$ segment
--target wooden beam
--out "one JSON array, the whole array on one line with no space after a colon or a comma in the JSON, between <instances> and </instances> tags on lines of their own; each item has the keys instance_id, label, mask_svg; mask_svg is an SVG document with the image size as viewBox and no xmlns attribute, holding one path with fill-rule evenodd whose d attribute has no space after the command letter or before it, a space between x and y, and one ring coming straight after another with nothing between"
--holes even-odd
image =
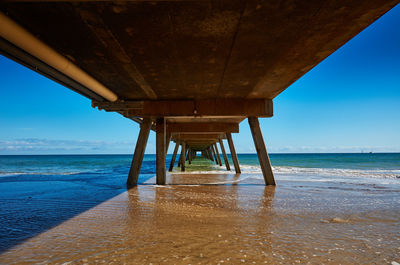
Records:
<instances>
[{"instance_id":1,"label":"wooden beam","mask_svg":"<svg viewBox=\"0 0 400 265\"><path fill-rule=\"evenodd\" d=\"M169 172L171 172L173 169L175 163L177 152L179 147L179 143L178 142L175 144L174 153L173 151L173 156L172 156L169 168Z\"/></svg>"},{"instance_id":2,"label":"wooden beam","mask_svg":"<svg viewBox=\"0 0 400 265\"><path fill-rule=\"evenodd\" d=\"M159 185L165 185L166 183L166 162L165 160L166 156L165 147L165 143L164 122L164 118L157 118L156 123L156 184Z\"/></svg>"},{"instance_id":3,"label":"wooden beam","mask_svg":"<svg viewBox=\"0 0 400 265\"><path fill-rule=\"evenodd\" d=\"M226 167L227 170L230 171L230 167L229 163L225 150L223 143L223 140L221 139L219 139L219 142L221 149L224 159L224 160Z\"/></svg>"},{"instance_id":4,"label":"wooden beam","mask_svg":"<svg viewBox=\"0 0 400 265\"><path fill-rule=\"evenodd\" d=\"M189 139L185 140L190 146L193 143L201 143L209 145L214 143L218 141L217 137L212 139Z\"/></svg>"},{"instance_id":5,"label":"wooden beam","mask_svg":"<svg viewBox=\"0 0 400 265\"><path fill-rule=\"evenodd\" d=\"M197 133L195 134L202 133L227 133L225 132L238 133L239 131L239 124L237 123L210 122L201 122L193 123L195 122L191 123L167 123L167 132L171 132L172 133L176 132L179 133Z\"/></svg>"},{"instance_id":6,"label":"wooden beam","mask_svg":"<svg viewBox=\"0 0 400 265\"><path fill-rule=\"evenodd\" d=\"M127 186L129 187L136 186L140 170L144 155L145 150L147 143L150 130L152 122L149 118L143 120L142 124L140 126L140 130L135 149L127 181Z\"/></svg>"},{"instance_id":7,"label":"wooden beam","mask_svg":"<svg viewBox=\"0 0 400 265\"><path fill-rule=\"evenodd\" d=\"M205 148L210 144L205 145L201 144L193 144L189 145L193 148L194 148L199 151L203 151L207 149Z\"/></svg>"},{"instance_id":8,"label":"wooden beam","mask_svg":"<svg viewBox=\"0 0 400 265\"><path fill-rule=\"evenodd\" d=\"M181 152L180 159L181 157L180 161L181 171L185 171L185 167L186 151L186 144L185 142L181 142Z\"/></svg>"},{"instance_id":9,"label":"wooden beam","mask_svg":"<svg viewBox=\"0 0 400 265\"><path fill-rule=\"evenodd\" d=\"M226 136L230 150L232 158L236 173L241 173L241 172L240 168L239 163L235 149L232 139L232 137L230 133L227 133Z\"/></svg>"},{"instance_id":10,"label":"wooden beam","mask_svg":"<svg viewBox=\"0 0 400 265\"><path fill-rule=\"evenodd\" d=\"M269 117L273 117L273 104L271 99L202 99L198 100L159 100L129 101L103 102L92 100L92 106L108 111L124 111L126 117L149 117L172 116L246 116Z\"/></svg>"},{"instance_id":11,"label":"wooden beam","mask_svg":"<svg viewBox=\"0 0 400 265\"><path fill-rule=\"evenodd\" d=\"M276 185L275 183L274 176L271 165L269 157L267 151L259 124L258 118L256 117L249 117L248 120L253 138L257 153L260 165L262 170L266 185Z\"/></svg>"},{"instance_id":12,"label":"wooden beam","mask_svg":"<svg viewBox=\"0 0 400 265\"><path fill-rule=\"evenodd\" d=\"M215 151L218 161L219 165L222 166L222 162L220 156L218 148L216 142L214 145Z\"/></svg>"},{"instance_id":13,"label":"wooden beam","mask_svg":"<svg viewBox=\"0 0 400 265\"><path fill-rule=\"evenodd\" d=\"M176 133L172 136L172 140L174 141L187 140L198 140L209 139L214 140L219 139L222 134L186 134Z\"/></svg>"},{"instance_id":14,"label":"wooden beam","mask_svg":"<svg viewBox=\"0 0 400 265\"><path fill-rule=\"evenodd\" d=\"M211 144L215 143L215 141L209 142L195 142L187 141L186 144L189 145L193 148L195 148L199 150L204 150L208 148Z\"/></svg>"}]
</instances>

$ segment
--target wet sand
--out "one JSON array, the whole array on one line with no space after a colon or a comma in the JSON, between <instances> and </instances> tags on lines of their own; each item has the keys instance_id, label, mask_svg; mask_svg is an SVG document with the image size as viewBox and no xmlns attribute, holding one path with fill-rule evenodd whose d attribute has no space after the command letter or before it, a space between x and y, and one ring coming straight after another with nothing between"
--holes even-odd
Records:
<instances>
[{"instance_id":1,"label":"wet sand","mask_svg":"<svg viewBox=\"0 0 400 265\"><path fill-rule=\"evenodd\" d=\"M364 185L344 186L339 183L326 185L279 181L277 187L265 187L260 180L231 174L169 174L167 186L142 185L124 192L77 215L56 226L0 253L0 264L91 264L95 263L114 264L281 264L389 264L395 261L400 263L400 190ZM88 196L87 204L93 199Z\"/></svg>"}]
</instances>

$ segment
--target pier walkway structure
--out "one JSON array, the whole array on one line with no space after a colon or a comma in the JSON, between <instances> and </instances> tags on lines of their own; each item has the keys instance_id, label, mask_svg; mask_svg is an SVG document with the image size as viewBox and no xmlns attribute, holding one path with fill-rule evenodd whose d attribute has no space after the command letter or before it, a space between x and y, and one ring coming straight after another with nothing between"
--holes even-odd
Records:
<instances>
[{"instance_id":1,"label":"pier walkway structure","mask_svg":"<svg viewBox=\"0 0 400 265\"><path fill-rule=\"evenodd\" d=\"M92 100L92 105L101 110L114 111L140 124L140 130L127 182L128 186L136 185L150 129L156 131L156 184L166 184L166 152L171 141L175 142L174 155L168 170L172 170L180 146L179 164L184 171L187 157L189 164L198 152L222 166L219 150L221 150L226 169L230 170L223 141L227 141L232 157L235 172L241 173L231 134L239 132L239 124L247 117L266 184L276 185L258 119L273 116L273 99L304 74L397 4L399 0L376 0L372 1L356 0L298 1L225 0L159 1L5 1L0 2L0 50L2 54L79 93Z\"/></svg>"}]
</instances>

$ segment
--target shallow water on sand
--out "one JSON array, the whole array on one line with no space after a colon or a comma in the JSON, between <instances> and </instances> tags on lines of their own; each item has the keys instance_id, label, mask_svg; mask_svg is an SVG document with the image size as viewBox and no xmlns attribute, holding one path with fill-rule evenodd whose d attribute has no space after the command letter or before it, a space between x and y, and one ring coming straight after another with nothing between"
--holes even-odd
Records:
<instances>
[{"instance_id":1,"label":"shallow water on sand","mask_svg":"<svg viewBox=\"0 0 400 265\"><path fill-rule=\"evenodd\" d=\"M389 264L393 261L400 262L400 187L395 185L387 186L378 186L374 184L363 184L303 182L280 180L278 187L265 187L261 180L250 175L216 174L174 174L168 176L169 186L150 185L155 179L150 179L143 185L120 193L100 203L95 200L96 196L82 197L76 202L76 197L64 195L64 201L59 200L60 213L72 211L77 204L89 204L88 209L4 251L0 256L0 264L40 263L45 264L91 264L95 263L116 264L242 264L295 264ZM33 196L30 203L48 205L57 195L44 192ZM75 184L88 189L92 189L85 184ZM19 200L15 205L27 203ZM57 208L57 199L52 205Z\"/></svg>"}]
</instances>

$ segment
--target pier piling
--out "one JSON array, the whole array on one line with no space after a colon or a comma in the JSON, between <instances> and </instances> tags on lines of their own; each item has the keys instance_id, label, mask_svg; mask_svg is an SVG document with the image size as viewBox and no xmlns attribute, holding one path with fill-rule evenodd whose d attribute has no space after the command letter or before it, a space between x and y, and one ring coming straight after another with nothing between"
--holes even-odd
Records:
<instances>
[{"instance_id":1,"label":"pier piling","mask_svg":"<svg viewBox=\"0 0 400 265\"><path fill-rule=\"evenodd\" d=\"M226 164L226 168L229 172L230 171L230 167L229 163L225 150L223 143L223 141L220 137L219 142L221 149L221 151L223 155L225 166Z\"/></svg>"},{"instance_id":2,"label":"pier piling","mask_svg":"<svg viewBox=\"0 0 400 265\"><path fill-rule=\"evenodd\" d=\"M165 133L164 122L164 118L158 118L156 121L156 184L161 185L165 185L166 179L166 164L165 157L166 159L165 144Z\"/></svg>"},{"instance_id":3,"label":"pier piling","mask_svg":"<svg viewBox=\"0 0 400 265\"><path fill-rule=\"evenodd\" d=\"M241 172L240 168L239 163L235 149L232 138L231 133L226 133L226 136L230 150L232 158L236 173L241 173Z\"/></svg>"},{"instance_id":4,"label":"pier piling","mask_svg":"<svg viewBox=\"0 0 400 265\"><path fill-rule=\"evenodd\" d=\"M272 169L270 161L265 144L260 127L259 122L257 117L249 117L248 120L253 138L258 157L266 185L275 185L274 175Z\"/></svg>"},{"instance_id":5,"label":"pier piling","mask_svg":"<svg viewBox=\"0 0 400 265\"><path fill-rule=\"evenodd\" d=\"M140 126L140 130L135 149L131 164L130 170L128 176L127 182L127 186L130 187L137 185L138 175L139 177L140 170L144 155L145 150L147 143L150 130L152 123L151 119L147 118L142 120L142 122Z\"/></svg>"},{"instance_id":6,"label":"pier piling","mask_svg":"<svg viewBox=\"0 0 400 265\"><path fill-rule=\"evenodd\" d=\"M214 145L211 145L210 147L212 154L213 157L216 164L217 166L219 164L218 161L216 153L214 147Z\"/></svg>"},{"instance_id":7,"label":"pier piling","mask_svg":"<svg viewBox=\"0 0 400 265\"><path fill-rule=\"evenodd\" d=\"M186 158L185 160L186 150L186 143L183 141L181 144L181 154L180 158L181 157L180 161L181 171L184 172L185 170L185 162Z\"/></svg>"},{"instance_id":8,"label":"pier piling","mask_svg":"<svg viewBox=\"0 0 400 265\"><path fill-rule=\"evenodd\" d=\"M171 160L169 168L169 172L172 172L175 162L177 153L179 146L179 144L178 141L175 145L175 146Z\"/></svg>"},{"instance_id":9,"label":"pier piling","mask_svg":"<svg viewBox=\"0 0 400 265\"><path fill-rule=\"evenodd\" d=\"M222 166L222 162L220 156L218 148L216 143L213 144L215 151L219 166Z\"/></svg>"}]
</instances>

